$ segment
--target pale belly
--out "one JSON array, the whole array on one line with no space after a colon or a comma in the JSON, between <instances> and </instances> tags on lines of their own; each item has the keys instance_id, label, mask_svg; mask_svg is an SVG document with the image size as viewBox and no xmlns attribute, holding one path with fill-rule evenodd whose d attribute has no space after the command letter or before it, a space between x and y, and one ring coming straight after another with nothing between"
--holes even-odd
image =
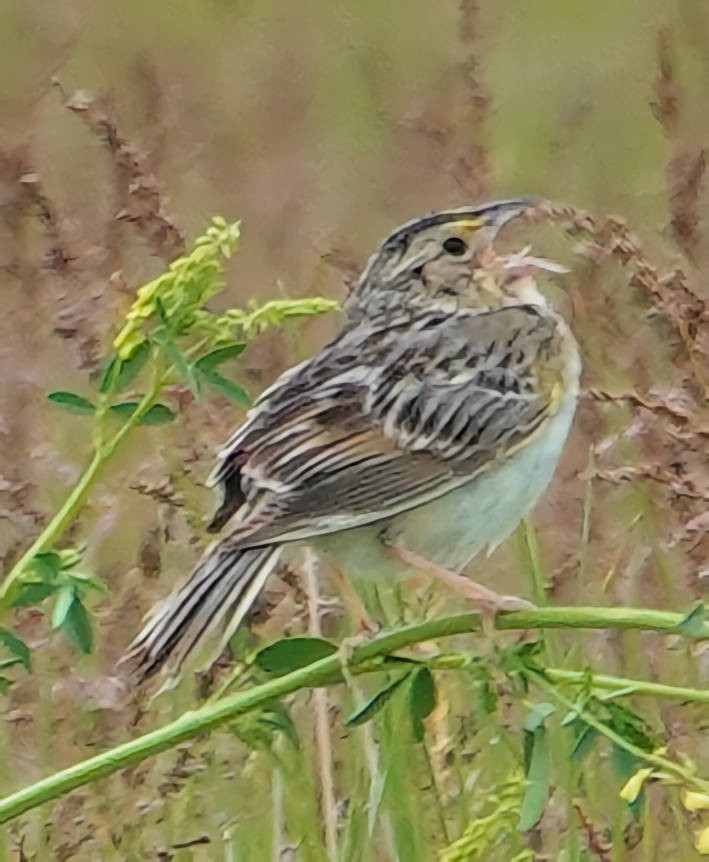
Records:
<instances>
[{"instance_id":1,"label":"pale belly","mask_svg":"<svg viewBox=\"0 0 709 862\"><path fill-rule=\"evenodd\" d=\"M384 534L432 561L453 571L461 571L481 550L491 551L512 533L523 517L529 512L552 478L572 421L576 400L574 391L562 400L558 411L530 443L501 465L495 466L463 486L421 507L372 525L319 537L313 541L314 548L325 555L346 575L363 579L387 577L409 568L395 560L380 539Z\"/></svg>"}]
</instances>

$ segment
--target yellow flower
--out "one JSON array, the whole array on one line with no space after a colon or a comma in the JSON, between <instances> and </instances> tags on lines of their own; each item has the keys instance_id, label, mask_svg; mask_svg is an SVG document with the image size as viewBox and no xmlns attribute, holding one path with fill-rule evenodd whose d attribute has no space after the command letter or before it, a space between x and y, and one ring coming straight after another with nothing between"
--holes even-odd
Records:
<instances>
[{"instance_id":1,"label":"yellow flower","mask_svg":"<svg viewBox=\"0 0 709 862\"><path fill-rule=\"evenodd\" d=\"M639 795L645 782L653 773L653 768L642 768L632 775L621 790L619 796L629 803L633 803Z\"/></svg>"},{"instance_id":2,"label":"yellow flower","mask_svg":"<svg viewBox=\"0 0 709 862\"><path fill-rule=\"evenodd\" d=\"M196 318L196 313L210 297L222 289L221 275L223 270L222 259L228 259L237 247L240 234L239 221L229 225L222 217L215 217L204 235L197 239L191 253L172 262L165 273L138 289L134 302L126 315L124 326L115 338L113 345L122 361L128 359L146 338L141 324L162 308L175 335L189 331Z\"/></svg>"}]
</instances>

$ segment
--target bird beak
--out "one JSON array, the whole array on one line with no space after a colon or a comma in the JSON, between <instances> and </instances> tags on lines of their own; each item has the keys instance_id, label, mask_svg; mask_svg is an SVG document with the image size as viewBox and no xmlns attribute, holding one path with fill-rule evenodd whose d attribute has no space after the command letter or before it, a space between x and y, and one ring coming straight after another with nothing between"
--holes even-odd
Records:
<instances>
[{"instance_id":1,"label":"bird beak","mask_svg":"<svg viewBox=\"0 0 709 862\"><path fill-rule=\"evenodd\" d=\"M529 197L494 202L479 209L479 217L482 221L482 225L498 230L510 221L520 216L525 215L539 206L541 199Z\"/></svg>"},{"instance_id":2,"label":"bird beak","mask_svg":"<svg viewBox=\"0 0 709 862\"><path fill-rule=\"evenodd\" d=\"M491 241L500 229L510 221L535 209L541 201L533 198L519 198L494 202L480 206L463 208L451 212L451 221L455 222L456 230L462 235L484 231L483 235Z\"/></svg>"}]
</instances>

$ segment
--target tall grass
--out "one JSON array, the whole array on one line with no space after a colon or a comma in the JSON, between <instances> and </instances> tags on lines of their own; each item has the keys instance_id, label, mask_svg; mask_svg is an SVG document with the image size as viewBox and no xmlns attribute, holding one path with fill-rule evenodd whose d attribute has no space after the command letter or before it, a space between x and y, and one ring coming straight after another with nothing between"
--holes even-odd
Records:
<instances>
[{"instance_id":1,"label":"tall grass","mask_svg":"<svg viewBox=\"0 0 709 862\"><path fill-rule=\"evenodd\" d=\"M0 675L8 681L1 698L0 807L1 858L72 859L430 859L691 860L699 858L704 826L706 692L699 599L706 560L706 204L704 186L706 10L698 3L595 4L587 9L517 2L362 6L315 3L310 16L278 4L205 5L183 0L169 16L149 4L127 3L120 28L109 11L63 14L4 7L2 32L19 34L2 54L0 281L8 306L0 324L3 349L0 548L5 564ZM213 451L240 415L239 388L256 392L286 366L311 352L338 324L327 316L282 327L289 305L278 295L335 294L341 277L321 256L352 273L384 230L419 211L485 196L529 191L626 215L627 221L563 207L549 213L535 246L549 245L573 270L556 296L583 346L586 379L577 421L553 488L518 539L475 567L504 591L533 596L540 607L529 617L500 617L494 636L477 632L477 618L428 584L369 585L368 611L385 629L344 672L335 653L300 667L272 667L263 648L286 634L319 637L337 646L352 630L336 586L323 571L317 594L288 572L273 580L255 623L232 644L240 676L224 665L156 701L126 696L111 669L149 604L190 567L208 499L199 486ZM237 260L225 264L226 293L199 307L192 336L163 339L173 308L153 307L136 375L124 388L105 392L112 341L136 296L132 285L155 282L214 210L242 214L248 232ZM213 380L195 370L200 359L237 340L249 346L225 368L203 363ZM75 86L103 89L101 99L64 93ZM135 355L115 355L114 371ZM317 598L321 632L311 627Z\"/></svg>"}]
</instances>

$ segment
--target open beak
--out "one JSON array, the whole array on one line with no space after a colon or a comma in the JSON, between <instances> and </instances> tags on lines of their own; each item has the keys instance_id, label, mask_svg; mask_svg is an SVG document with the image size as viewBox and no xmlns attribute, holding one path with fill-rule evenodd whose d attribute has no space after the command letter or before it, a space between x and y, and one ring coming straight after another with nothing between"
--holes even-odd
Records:
<instances>
[{"instance_id":1,"label":"open beak","mask_svg":"<svg viewBox=\"0 0 709 862\"><path fill-rule=\"evenodd\" d=\"M540 198L526 197L492 202L476 209L475 216L480 227L492 228L496 231L510 221L529 212L537 207L542 202Z\"/></svg>"},{"instance_id":2,"label":"open beak","mask_svg":"<svg viewBox=\"0 0 709 862\"><path fill-rule=\"evenodd\" d=\"M530 197L498 201L478 206L458 208L439 215L440 220L454 223L456 231L465 238L467 234L477 234L478 238L477 242L491 242L503 226L514 219L532 211L541 203L541 199L534 199Z\"/></svg>"},{"instance_id":3,"label":"open beak","mask_svg":"<svg viewBox=\"0 0 709 862\"><path fill-rule=\"evenodd\" d=\"M492 221L499 227L518 217L526 215L539 207L542 202L542 198L535 198L529 197L516 202L512 202L507 206L503 206L496 214L492 214Z\"/></svg>"}]
</instances>

